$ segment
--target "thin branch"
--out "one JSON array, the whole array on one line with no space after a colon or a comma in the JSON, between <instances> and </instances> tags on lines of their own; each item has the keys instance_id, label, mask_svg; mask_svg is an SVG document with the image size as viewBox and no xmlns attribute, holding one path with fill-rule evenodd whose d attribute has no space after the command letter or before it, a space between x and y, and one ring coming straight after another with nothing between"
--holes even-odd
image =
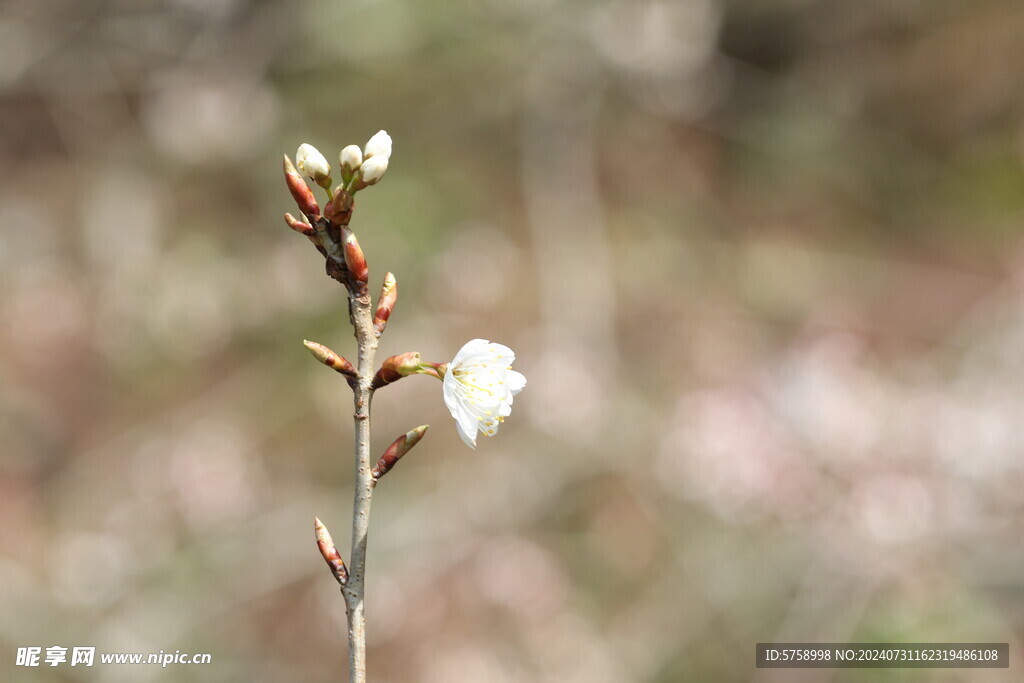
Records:
<instances>
[{"instance_id":1,"label":"thin branch","mask_svg":"<svg viewBox=\"0 0 1024 683\"><path fill-rule=\"evenodd\" d=\"M358 379L354 387L355 459L355 491L353 513L351 558L348 581L342 586L348 619L350 654L350 683L365 683L366 675L364 597L368 527L374 482L371 469L370 442L370 407L373 391L370 385L374 372L374 361L378 340L373 324L373 315L370 298L365 285L355 281L349 285L349 307L358 347L357 368Z\"/></svg>"}]
</instances>

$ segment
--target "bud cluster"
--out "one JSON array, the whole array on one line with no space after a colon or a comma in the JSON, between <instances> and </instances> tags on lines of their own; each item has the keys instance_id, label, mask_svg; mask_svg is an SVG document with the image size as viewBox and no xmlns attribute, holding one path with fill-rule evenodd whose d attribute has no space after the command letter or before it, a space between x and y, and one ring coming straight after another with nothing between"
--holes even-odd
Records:
<instances>
[{"instance_id":1,"label":"bud cluster","mask_svg":"<svg viewBox=\"0 0 1024 683\"><path fill-rule=\"evenodd\" d=\"M354 195L359 191L379 182L387 169L392 150L392 140L386 131L381 130L370 138L362 150L356 145L348 145L341 150L339 157L341 182L335 187L330 164L321 152L308 143L301 144L296 152L294 164L285 154L283 163L286 184L301 213L300 219L285 213L285 221L291 229L306 236L328 260L328 273L354 291L364 293L368 277L366 261L354 234L348 226L354 206ZM326 192L327 200L322 209L316 200L313 190L306 182L306 177Z\"/></svg>"}]
</instances>

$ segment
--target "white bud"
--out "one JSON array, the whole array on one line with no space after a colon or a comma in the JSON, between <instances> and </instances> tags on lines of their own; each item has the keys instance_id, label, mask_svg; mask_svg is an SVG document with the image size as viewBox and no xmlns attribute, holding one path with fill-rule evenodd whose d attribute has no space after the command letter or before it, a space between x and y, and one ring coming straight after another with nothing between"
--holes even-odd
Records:
<instances>
[{"instance_id":1,"label":"white bud","mask_svg":"<svg viewBox=\"0 0 1024 683\"><path fill-rule=\"evenodd\" d=\"M359 168L362 162L362 152L357 145L349 145L342 149L339 155L339 161L343 170L349 174Z\"/></svg>"},{"instance_id":2,"label":"white bud","mask_svg":"<svg viewBox=\"0 0 1024 683\"><path fill-rule=\"evenodd\" d=\"M306 175L317 182L330 177L330 166L325 157L314 147L307 143L303 143L299 147L296 153L296 166L300 172Z\"/></svg>"},{"instance_id":3,"label":"white bud","mask_svg":"<svg viewBox=\"0 0 1024 683\"><path fill-rule=\"evenodd\" d=\"M386 159L390 158L392 151L392 140L385 130L380 130L370 138L364 149L364 158L368 159L375 156L380 156Z\"/></svg>"},{"instance_id":4,"label":"white bud","mask_svg":"<svg viewBox=\"0 0 1024 683\"><path fill-rule=\"evenodd\" d=\"M388 158L384 155L371 157L365 161L360 168L362 181L367 185L371 185L375 184L382 178L388 167Z\"/></svg>"}]
</instances>

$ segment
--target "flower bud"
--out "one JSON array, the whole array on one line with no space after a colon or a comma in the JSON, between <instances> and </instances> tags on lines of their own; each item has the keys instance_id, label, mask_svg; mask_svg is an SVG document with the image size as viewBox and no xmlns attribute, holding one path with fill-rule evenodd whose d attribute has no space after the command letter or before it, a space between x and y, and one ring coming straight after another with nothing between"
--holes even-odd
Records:
<instances>
[{"instance_id":1,"label":"flower bud","mask_svg":"<svg viewBox=\"0 0 1024 683\"><path fill-rule=\"evenodd\" d=\"M340 585L346 585L348 578L348 570L335 545L329 532L319 519L315 517L315 533L317 544L321 554L331 570L332 573Z\"/></svg>"},{"instance_id":2,"label":"flower bud","mask_svg":"<svg viewBox=\"0 0 1024 683\"><path fill-rule=\"evenodd\" d=\"M356 371L350 362L327 347L321 344L304 339L304 345L317 360L327 366L344 375L351 380L357 380L358 376Z\"/></svg>"},{"instance_id":3,"label":"flower bud","mask_svg":"<svg viewBox=\"0 0 1024 683\"><path fill-rule=\"evenodd\" d=\"M363 158L369 160L371 157L380 156L386 159L390 158L392 151L392 140L386 131L380 130L369 139L364 148Z\"/></svg>"},{"instance_id":4,"label":"flower bud","mask_svg":"<svg viewBox=\"0 0 1024 683\"><path fill-rule=\"evenodd\" d=\"M331 170L329 164L324 156L314 147L307 143L303 143L299 147L296 153L296 164L300 172L308 176L318 184L323 186L325 182L329 183Z\"/></svg>"},{"instance_id":5,"label":"flower bud","mask_svg":"<svg viewBox=\"0 0 1024 683\"><path fill-rule=\"evenodd\" d=\"M409 352L389 357L384 361L372 380L371 389L377 389L412 374L416 374L420 371L422 363L419 352Z\"/></svg>"},{"instance_id":6,"label":"flower bud","mask_svg":"<svg viewBox=\"0 0 1024 683\"><path fill-rule=\"evenodd\" d=\"M389 271L385 277L382 287L373 321L373 325L375 329L377 336L381 335L393 310L397 300L397 283L393 274Z\"/></svg>"},{"instance_id":7,"label":"flower bud","mask_svg":"<svg viewBox=\"0 0 1024 683\"><path fill-rule=\"evenodd\" d=\"M351 179L355 171L360 168L363 158L362 152L357 145L349 145L342 149L339 155L339 161L341 166L343 181L346 183Z\"/></svg>"},{"instance_id":8,"label":"flower bud","mask_svg":"<svg viewBox=\"0 0 1024 683\"><path fill-rule=\"evenodd\" d=\"M340 185L336 189L333 197L324 208L324 216L333 226L347 225L351 218L351 214L354 207L354 198L352 194L345 190L344 186Z\"/></svg>"},{"instance_id":9,"label":"flower bud","mask_svg":"<svg viewBox=\"0 0 1024 683\"><path fill-rule=\"evenodd\" d=\"M423 437L430 425L422 425L400 436L391 444L378 461L371 473L375 482L393 468L397 461L413 448Z\"/></svg>"},{"instance_id":10,"label":"flower bud","mask_svg":"<svg viewBox=\"0 0 1024 683\"><path fill-rule=\"evenodd\" d=\"M288 157L283 155L283 167L287 185L301 212L312 220L320 215L320 210L311 190Z\"/></svg>"},{"instance_id":11,"label":"flower bud","mask_svg":"<svg viewBox=\"0 0 1024 683\"><path fill-rule=\"evenodd\" d=\"M306 236L313 236L315 233L313 226L306 222L295 218L289 213L285 213L284 216L286 222L290 228Z\"/></svg>"},{"instance_id":12,"label":"flower bud","mask_svg":"<svg viewBox=\"0 0 1024 683\"><path fill-rule=\"evenodd\" d=\"M376 184L382 178L388 167L388 161L387 157L381 156L376 156L366 160L360 167L360 180L357 184L357 189Z\"/></svg>"},{"instance_id":13,"label":"flower bud","mask_svg":"<svg viewBox=\"0 0 1024 683\"><path fill-rule=\"evenodd\" d=\"M345 263L351 277L354 281L366 285L368 278L368 267L363 253L353 232L346 224L341 227L341 240Z\"/></svg>"}]
</instances>

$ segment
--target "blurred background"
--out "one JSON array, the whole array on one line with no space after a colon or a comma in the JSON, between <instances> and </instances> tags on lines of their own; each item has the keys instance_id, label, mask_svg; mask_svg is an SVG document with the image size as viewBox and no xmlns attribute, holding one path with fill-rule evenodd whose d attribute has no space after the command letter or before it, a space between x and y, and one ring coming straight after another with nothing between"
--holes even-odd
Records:
<instances>
[{"instance_id":1,"label":"blurred background","mask_svg":"<svg viewBox=\"0 0 1024 683\"><path fill-rule=\"evenodd\" d=\"M374 403L374 451L416 424L434 425L424 441L377 489L370 540L367 610L373 683L672 683L678 681L1017 681L1024 650L1024 231L1024 4L1010 0L682 0L672 1L8 0L0 24L0 679L22 681L339 681L347 677L343 602L313 542L312 515L323 518L347 558L351 508L350 391L301 347L305 337L355 355L341 288L323 274L322 257L281 221L294 207L280 175L280 156L309 141L329 157L385 127L396 141L388 176L359 196L353 225L370 262L373 292L387 269L396 273L401 293L380 356L413 350L441 362L478 336L511 345L529 382L500 433L471 451L460 442L436 381L417 377L381 391ZM1009 641L1014 670L755 670L757 641ZM15 667L18 646L96 646L99 652L210 652L210 666Z\"/></svg>"}]
</instances>

